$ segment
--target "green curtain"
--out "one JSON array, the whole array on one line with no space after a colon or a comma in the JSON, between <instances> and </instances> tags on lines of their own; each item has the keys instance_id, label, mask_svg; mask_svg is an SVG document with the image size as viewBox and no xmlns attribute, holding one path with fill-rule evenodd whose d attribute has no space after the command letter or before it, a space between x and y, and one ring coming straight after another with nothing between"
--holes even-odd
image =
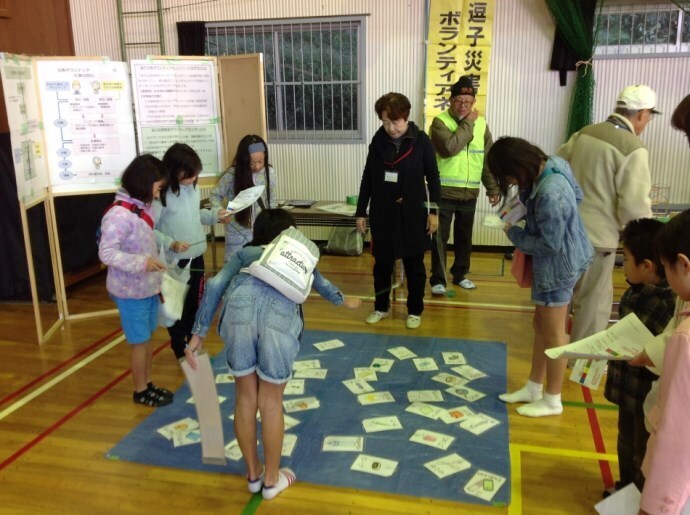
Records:
<instances>
[{"instance_id":1,"label":"green curtain","mask_svg":"<svg viewBox=\"0 0 690 515\"><path fill-rule=\"evenodd\" d=\"M576 71L576 80L567 124L566 139L583 127L592 123L593 113L593 97L595 81L591 62L595 47L595 18L596 0L544 0L554 19L567 46L580 61Z\"/></svg>"}]
</instances>

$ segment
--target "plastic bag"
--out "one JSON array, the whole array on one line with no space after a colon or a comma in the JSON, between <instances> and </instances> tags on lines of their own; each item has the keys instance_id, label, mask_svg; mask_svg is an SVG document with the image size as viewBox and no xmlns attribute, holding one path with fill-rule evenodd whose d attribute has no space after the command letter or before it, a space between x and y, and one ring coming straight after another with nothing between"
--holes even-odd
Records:
<instances>
[{"instance_id":1,"label":"plastic bag","mask_svg":"<svg viewBox=\"0 0 690 515\"><path fill-rule=\"evenodd\" d=\"M362 254L363 248L363 239L361 234L356 227L334 227L332 232L326 245L325 250L328 254L352 256L357 256Z\"/></svg>"},{"instance_id":2,"label":"plastic bag","mask_svg":"<svg viewBox=\"0 0 690 515\"><path fill-rule=\"evenodd\" d=\"M163 327L170 327L182 318L185 300L189 286L191 258L189 259L185 267L181 268L177 266L177 259L172 264L168 264L168 269L163 274L163 280L161 286L161 302L159 307L158 318L159 325ZM162 247L158 258L165 263L165 252Z\"/></svg>"}]
</instances>

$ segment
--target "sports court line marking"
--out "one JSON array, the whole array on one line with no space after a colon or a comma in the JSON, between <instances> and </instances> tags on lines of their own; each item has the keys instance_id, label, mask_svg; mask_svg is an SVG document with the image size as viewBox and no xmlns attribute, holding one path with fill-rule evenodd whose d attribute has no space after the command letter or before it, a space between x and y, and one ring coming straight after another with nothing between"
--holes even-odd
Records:
<instances>
[{"instance_id":1,"label":"sports court line marking","mask_svg":"<svg viewBox=\"0 0 690 515\"><path fill-rule=\"evenodd\" d=\"M102 396L124 379L131 374L131 370L129 368L121 374L107 385L72 410L38 435L6 459L0 463L0 471L7 467L31 449L48 436ZM170 344L169 339L153 352L154 356Z\"/></svg>"},{"instance_id":2,"label":"sports court line marking","mask_svg":"<svg viewBox=\"0 0 690 515\"><path fill-rule=\"evenodd\" d=\"M605 454L606 450L596 412L596 410L591 408L586 409L595 446L595 449L600 453ZM600 460L599 463L600 468L605 489L606 488L613 487L614 483L610 465L608 461ZM593 401L590 389L583 386L581 388L585 402L589 404L593 404Z\"/></svg>"},{"instance_id":3,"label":"sports court line marking","mask_svg":"<svg viewBox=\"0 0 690 515\"><path fill-rule=\"evenodd\" d=\"M110 343L79 362L40 387L13 404L9 406L0 413L0 421L6 417L30 402L63 380L79 370L113 348L125 339L125 335L121 335Z\"/></svg>"},{"instance_id":4,"label":"sports court line marking","mask_svg":"<svg viewBox=\"0 0 690 515\"><path fill-rule=\"evenodd\" d=\"M123 330L119 327L118 329L105 336L94 343L86 347L76 354L45 373L37 377L19 389L0 400L0 406L5 404L22 393L41 381L50 376L68 364L76 360L83 355L89 353L94 348L113 337Z\"/></svg>"},{"instance_id":5,"label":"sports court line marking","mask_svg":"<svg viewBox=\"0 0 690 515\"><path fill-rule=\"evenodd\" d=\"M618 406L611 404L612 405L605 404L589 403L573 401L561 401L564 406L578 407L595 409L604 410L616 411L619 409Z\"/></svg>"},{"instance_id":6,"label":"sports court line marking","mask_svg":"<svg viewBox=\"0 0 690 515\"><path fill-rule=\"evenodd\" d=\"M521 470L522 466L522 453L528 453L573 458L596 460L601 463L606 460L607 467L610 461L617 462L618 458L617 455L607 454L603 454L596 452L581 451L566 449L551 448L518 444L510 444L509 449L511 464L511 500L508 511L508 515L522 515L522 474Z\"/></svg>"}]
</instances>

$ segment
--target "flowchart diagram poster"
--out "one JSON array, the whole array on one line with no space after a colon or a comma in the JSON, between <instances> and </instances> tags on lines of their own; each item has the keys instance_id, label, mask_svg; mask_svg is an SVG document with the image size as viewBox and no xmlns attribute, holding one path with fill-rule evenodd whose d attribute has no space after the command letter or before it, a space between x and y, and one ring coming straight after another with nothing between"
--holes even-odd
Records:
<instances>
[{"instance_id":1,"label":"flowchart diagram poster","mask_svg":"<svg viewBox=\"0 0 690 515\"><path fill-rule=\"evenodd\" d=\"M38 196L48 188L48 170L45 156L41 121L34 74L33 63L30 57L0 52L0 72L8 118L13 160L16 177L18 198L22 201L27 202Z\"/></svg>"},{"instance_id":2,"label":"flowchart diagram poster","mask_svg":"<svg viewBox=\"0 0 690 515\"><path fill-rule=\"evenodd\" d=\"M85 185L97 184L103 186L115 184L128 164L136 155L131 93L126 63L103 60L36 60L36 66L44 126L51 185L58 191L86 190Z\"/></svg>"},{"instance_id":3,"label":"flowchart diagram poster","mask_svg":"<svg viewBox=\"0 0 690 515\"><path fill-rule=\"evenodd\" d=\"M203 175L218 175L222 143L219 110L219 91L217 81L217 68L215 59L192 59L153 58L145 60L131 60L132 77L139 142L139 149L161 158L172 143L181 142L190 145L200 156L203 168Z\"/></svg>"}]
</instances>

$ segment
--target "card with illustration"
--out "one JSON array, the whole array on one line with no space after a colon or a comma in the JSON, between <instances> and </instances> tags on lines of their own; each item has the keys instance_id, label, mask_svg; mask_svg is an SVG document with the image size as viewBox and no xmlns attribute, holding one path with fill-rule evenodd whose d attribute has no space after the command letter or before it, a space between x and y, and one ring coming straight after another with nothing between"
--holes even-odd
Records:
<instances>
[{"instance_id":1,"label":"card with illustration","mask_svg":"<svg viewBox=\"0 0 690 515\"><path fill-rule=\"evenodd\" d=\"M372 363L369 367L377 372L386 373L390 371L392 367L395 362L395 360L383 358L375 358Z\"/></svg>"},{"instance_id":2,"label":"card with illustration","mask_svg":"<svg viewBox=\"0 0 690 515\"><path fill-rule=\"evenodd\" d=\"M291 457L297 442L297 436L293 434L284 434L283 443L281 454L281 456L286 457Z\"/></svg>"},{"instance_id":3,"label":"card with illustration","mask_svg":"<svg viewBox=\"0 0 690 515\"><path fill-rule=\"evenodd\" d=\"M157 432L169 440L173 440L173 435L177 433L186 433L199 428L199 424L194 418L187 417L171 423L158 429Z\"/></svg>"},{"instance_id":4,"label":"card with illustration","mask_svg":"<svg viewBox=\"0 0 690 515\"><path fill-rule=\"evenodd\" d=\"M384 477L390 477L395 473L398 463L399 462L393 460L362 454L356 458L351 467L351 470L372 474Z\"/></svg>"},{"instance_id":5,"label":"card with illustration","mask_svg":"<svg viewBox=\"0 0 690 515\"><path fill-rule=\"evenodd\" d=\"M312 409L316 409L320 407L320 401L315 397L307 397L303 398L282 401L286 412L289 413L309 410Z\"/></svg>"},{"instance_id":6,"label":"card with illustration","mask_svg":"<svg viewBox=\"0 0 690 515\"><path fill-rule=\"evenodd\" d=\"M336 348L345 347L345 343L338 339L328 340L323 342L319 342L312 345L320 351L324 351L331 350Z\"/></svg>"},{"instance_id":7,"label":"card with illustration","mask_svg":"<svg viewBox=\"0 0 690 515\"><path fill-rule=\"evenodd\" d=\"M358 379L366 381L377 381L378 379L376 371L370 368L366 367L358 367L353 369L354 371L354 375L355 379Z\"/></svg>"},{"instance_id":8,"label":"card with illustration","mask_svg":"<svg viewBox=\"0 0 690 515\"><path fill-rule=\"evenodd\" d=\"M410 441L418 443L440 449L447 450L455 439L455 437L423 429L418 429L409 439Z\"/></svg>"},{"instance_id":9,"label":"card with illustration","mask_svg":"<svg viewBox=\"0 0 690 515\"><path fill-rule=\"evenodd\" d=\"M286 414L283 415L284 421L284 428L286 431L299 424L300 422L299 420L292 417Z\"/></svg>"},{"instance_id":10,"label":"card with illustration","mask_svg":"<svg viewBox=\"0 0 690 515\"><path fill-rule=\"evenodd\" d=\"M486 414L477 414L466 418L459 424L459 427L476 435L479 435L492 428L500 424L498 420Z\"/></svg>"},{"instance_id":11,"label":"card with illustration","mask_svg":"<svg viewBox=\"0 0 690 515\"><path fill-rule=\"evenodd\" d=\"M364 449L364 438L361 436L328 436L324 438L322 446L322 451L333 452L362 452Z\"/></svg>"},{"instance_id":12,"label":"card with illustration","mask_svg":"<svg viewBox=\"0 0 690 515\"><path fill-rule=\"evenodd\" d=\"M235 439L228 443L225 447L225 456L229 459L233 461L238 461L242 459L242 455L237 439Z\"/></svg>"},{"instance_id":13,"label":"card with illustration","mask_svg":"<svg viewBox=\"0 0 690 515\"><path fill-rule=\"evenodd\" d=\"M320 360L302 360L300 361L295 361L293 365L293 370L295 371L307 369L321 369Z\"/></svg>"},{"instance_id":14,"label":"card with illustration","mask_svg":"<svg viewBox=\"0 0 690 515\"><path fill-rule=\"evenodd\" d=\"M293 375L293 378L298 379L325 379L328 371L327 369L313 368L303 368L305 369L296 370Z\"/></svg>"},{"instance_id":15,"label":"card with illustration","mask_svg":"<svg viewBox=\"0 0 690 515\"><path fill-rule=\"evenodd\" d=\"M195 429L185 433L179 433L175 432L172 436L172 440L175 448L181 446L200 443L201 441L201 435L199 429Z\"/></svg>"},{"instance_id":16,"label":"card with illustration","mask_svg":"<svg viewBox=\"0 0 690 515\"><path fill-rule=\"evenodd\" d=\"M480 378L487 377L487 374L469 365L462 365L450 369L465 378L469 381Z\"/></svg>"},{"instance_id":17,"label":"card with illustration","mask_svg":"<svg viewBox=\"0 0 690 515\"><path fill-rule=\"evenodd\" d=\"M368 433L402 429L402 425L397 416L385 416L383 417L379 417L364 419L362 423L364 430Z\"/></svg>"},{"instance_id":18,"label":"card with illustration","mask_svg":"<svg viewBox=\"0 0 690 515\"><path fill-rule=\"evenodd\" d=\"M483 470L478 470L465 486L464 488L464 492L475 497L477 497L486 501L490 501L501 487L506 481L506 478Z\"/></svg>"},{"instance_id":19,"label":"card with illustration","mask_svg":"<svg viewBox=\"0 0 690 515\"><path fill-rule=\"evenodd\" d=\"M374 388L365 381L360 379L349 379L341 382L354 394L357 395L373 392Z\"/></svg>"},{"instance_id":20,"label":"card with illustration","mask_svg":"<svg viewBox=\"0 0 690 515\"><path fill-rule=\"evenodd\" d=\"M443 410L438 418L447 424L460 422L464 420L468 417L472 416L476 414L472 409L466 406L463 406L446 410Z\"/></svg>"},{"instance_id":21,"label":"card with illustration","mask_svg":"<svg viewBox=\"0 0 690 515\"><path fill-rule=\"evenodd\" d=\"M418 356L415 353L403 346L392 348L386 351L393 355L399 360L403 360L416 357Z\"/></svg>"},{"instance_id":22,"label":"card with illustration","mask_svg":"<svg viewBox=\"0 0 690 515\"><path fill-rule=\"evenodd\" d=\"M416 402L409 405L405 410L405 411L419 415L428 418L435 420L439 418L442 411L445 411L442 409L432 405L420 402Z\"/></svg>"},{"instance_id":23,"label":"card with illustration","mask_svg":"<svg viewBox=\"0 0 690 515\"><path fill-rule=\"evenodd\" d=\"M464 386L459 386L446 389L445 391L453 395L469 402L472 402L485 397L485 394L471 388Z\"/></svg>"},{"instance_id":24,"label":"card with illustration","mask_svg":"<svg viewBox=\"0 0 690 515\"><path fill-rule=\"evenodd\" d=\"M220 384L235 383L235 379L233 375L231 374L226 373L224 374L218 374L215 379L215 384Z\"/></svg>"},{"instance_id":25,"label":"card with illustration","mask_svg":"<svg viewBox=\"0 0 690 515\"><path fill-rule=\"evenodd\" d=\"M440 373L435 375L430 379L442 383L448 386L462 386L466 384L468 380L452 374L449 374L445 372Z\"/></svg>"},{"instance_id":26,"label":"card with illustration","mask_svg":"<svg viewBox=\"0 0 690 515\"><path fill-rule=\"evenodd\" d=\"M284 395L303 395L305 391L305 379L292 379L287 382L284 392Z\"/></svg>"},{"instance_id":27,"label":"card with illustration","mask_svg":"<svg viewBox=\"0 0 690 515\"><path fill-rule=\"evenodd\" d=\"M467 363L463 353L459 352L442 352L442 356L446 365L463 365Z\"/></svg>"},{"instance_id":28,"label":"card with illustration","mask_svg":"<svg viewBox=\"0 0 690 515\"><path fill-rule=\"evenodd\" d=\"M362 405L370 405L384 403L395 402L395 400L391 393L387 391L381 392L374 392L362 394L357 396L358 402Z\"/></svg>"},{"instance_id":29,"label":"card with illustration","mask_svg":"<svg viewBox=\"0 0 690 515\"><path fill-rule=\"evenodd\" d=\"M450 455L430 461L424 464L425 467L433 473L440 479L444 478L467 469L471 467L471 463L455 453L450 454Z\"/></svg>"},{"instance_id":30,"label":"card with illustration","mask_svg":"<svg viewBox=\"0 0 690 515\"><path fill-rule=\"evenodd\" d=\"M425 371L435 371L439 370L438 366L433 358L428 357L424 358L413 358L413 362L418 371L422 372Z\"/></svg>"},{"instance_id":31,"label":"card with illustration","mask_svg":"<svg viewBox=\"0 0 690 515\"><path fill-rule=\"evenodd\" d=\"M227 397L219 395L218 396L218 403L221 404L226 400L227 400ZM190 397L186 402L189 404L195 404L195 400L194 397Z\"/></svg>"},{"instance_id":32,"label":"card with illustration","mask_svg":"<svg viewBox=\"0 0 690 515\"><path fill-rule=\"evenodd\" d=\"M440 390L418 390L416 391L408 391L407 394L408 401L411 403L420 402L443 402L444 398Z\"/></svg>"}]
</instances>

